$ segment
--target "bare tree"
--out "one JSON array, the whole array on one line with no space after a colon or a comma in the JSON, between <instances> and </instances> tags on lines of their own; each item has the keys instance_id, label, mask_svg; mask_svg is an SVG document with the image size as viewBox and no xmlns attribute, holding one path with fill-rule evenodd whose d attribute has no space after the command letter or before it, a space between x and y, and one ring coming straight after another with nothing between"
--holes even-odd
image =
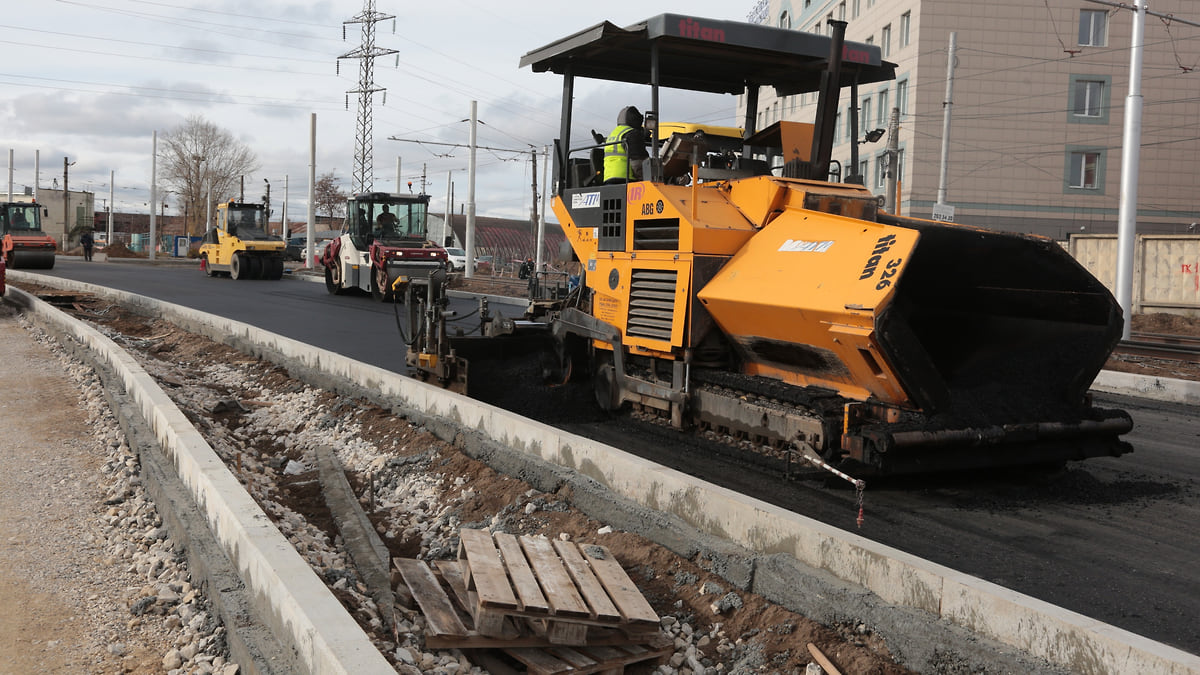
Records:
<instances>
[{"instance_id":1,"label":"bare tree","mask_svg":"<svg viewBox=\"0 0 1200 675\"><path fill-rule=\"evenodd\" d=\"M259 165L255 153L225 130L199 116L191 116L181 125L163 136L159 154L159 177L171 190L180 196L188 215L185 227L187 234L201 233L208 228L204 224L206 209L206 194L211 186L211 195L215 204L237 194L240 178L259 169ZM191 222L200 225L193 229Z\"/></svg>"},{"instance_id":2,"label":"bare tree","mask_svg":"<svg viewBox=\"0 0 1200 675\"><path fill-rule=\"evenodd\" d=\"M333 171L319 176L314 188L315 213L319 215L323 212L332 219L333 217L344 215L348 197L346 192L340 188Z\"/></svg>"}]
</instances>

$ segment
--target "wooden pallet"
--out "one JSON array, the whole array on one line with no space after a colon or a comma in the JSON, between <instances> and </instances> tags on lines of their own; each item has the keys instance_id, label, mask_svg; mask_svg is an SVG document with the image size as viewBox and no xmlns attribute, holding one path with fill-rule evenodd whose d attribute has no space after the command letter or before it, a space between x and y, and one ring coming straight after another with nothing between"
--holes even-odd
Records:
<instances>
[{"instance_id":1,"label":"wooden pallet","mask_svg":"<svg viewBox=\"0 0 1200 675\"><path fill-rule=\"evenodd\" d=\"M621 673L626 665L663 657L673 652L672 642L661 633L657 615L612 555L605 547L533 538L471 530L461 530L459 560L435 562L433 570L420 560L395 559L395 567L427 620L426 647L437 649L500 649L536 675L567 673Z\"/></svg>"},{"instance_id":2,"label":"wooden pallet","mask_svg":"<svg viewBox=\"0 0 1200 675\"><path fill-rule=\"evenodd\" d=\"M551 643L567 645L584 645L588 626L615 627L633 635L657 633L660 619L611 553L605 547L499 533L494 536L484 531L463 529L460 533L459 565L476 631L483 635L501 636L505 617L521 617L541 622Z\"/></svg>"}]
</instances>

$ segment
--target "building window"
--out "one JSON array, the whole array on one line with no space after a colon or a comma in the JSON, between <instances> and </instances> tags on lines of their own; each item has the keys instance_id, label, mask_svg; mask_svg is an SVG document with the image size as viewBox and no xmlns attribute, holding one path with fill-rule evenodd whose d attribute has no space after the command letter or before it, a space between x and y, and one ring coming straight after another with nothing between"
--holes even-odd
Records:
<instances>
[{"instance_id":1,"label":"building window","mask_svg":"<svg viewBox=\"0 0 1200 675\"><path fill-rule=\"evenodd\" d=\"M820 20L814 23L811 32L815 34L821 34L822 30Z\"/></svg>"},{"instance_id":2,"label":"building window","mask_svg":"<svg viewBox=\"0 0 1200 675\"><path fill-rule=\"evenodd\" d=\"M786 29L790 29L791 23L789 13L785 10L780 13L778 21L778 27Z\"/></svg>"},{"instance_id":3,"label":"building window","mask_svg":"<svg viewBox=\"0 0 1200 675\"><path fill-rule=\"evenodd\" d=\"M1074 115L1086 117L1097 117L1101 116L1104 83L1100 81L1088 80L1077 80L1074 84L1074 98L1072 109Z\"/></svg>"},{"instance_id":4,"label":"building window","mask_svg":"<svg viewBox=\"0 0 1200 675\"><path fill-rule=\"evenodd\" d=\"M888 106L889 93L886 89L879 92L878 99L877 117L881 126L890 123L890 110Z\"/></svg>"},{"instance_id":5,"label":"building window","mask_svg":"<svg viewBox=\"0 0 1200 675\"><path fill-rule=\"evenodd\" d=\"M876 157L875 183L877 188L881 189L886 187L887 183L887 177L888 153L882 153Z\"/></svg>"},{"instance_id":6,"label":"building window","mask_svg":"<svg viewBox=\"0 0 1200 675\"><path fill-rule=\"evenodd\" d=\"M869 160L864 159L859 162L859 170L857 175L865 182L867 179L869 168Z\"/></svg>"},{"instance_id":7,"label":"building window","mask_svg":"<svg viewBox=\"0 0 1200 675\"><path fill-rule=\"evenodd\" d=\"M1098 190L1102 187L1100 183L1103 167L1103 155L1100 150L1092 149L1068 149L1067 188L1071 190Z\"/></svg>"},{"instance_id":8,"label":"building window","mask_svg":"<svg viewBox=\"0 0 1200 675\"><path fill-rule=\"evenodd\" d=\"M896 106L899 110L900 117L902 118L906 115L908 92L908 83L907 79L897 81L897 95Z\"/></svg>"},{"instance_id":9,"label":"building window","mask_svg":"<svg viewBox=\"0 0 1200 675\"><path fill-rule=\"evenodd\" d=\"M1106 46L1107 10L1080 10L1079 41L1079 46L1095 46L1099 47Z\"/></svg>"},{"instance_id":10,"label":"building window","mask_svg":"<svg viewBox=\"0 0 1200 675\"><path fill-rule=\"evenodd\" d=\"M860 109L861 118L860 123L861 130L865 132L870 130L872 125L871 112L871 97L865 97L862 101L862 105Z\"/></svg>"},{"instance_id":11,"label":"building window","mask_svg":"<svg viewBox=\"0 0 1200 675\"><path fill-rule=\"evenodd\" d=\"M898 149L897 154L897 161L896 174L898 182L902 182L904 174L905 162L904 164L905 153L904 149ZM898 211L898 204L897 209Z\"/></svg>"},{"instance_id":12,"label":"building window","mask_svg":"<svg viewBox=\"0 0 1200 675\"><path fill-rule=\"evenodd\" d=\"M845 0L839 3L837 13L837 19L845 22L846 16L846 4Z\"/></svg>"},{"instance_id":13,"label":"building window","mask_svg":"<svg viewBox=\"0 0 1200 675\"><path fill-rule=\"evenodd\" d=\"M858 18L861 12L861 0L851 0L851 18Z\"/></svg>"},{"instance_id":14,"label":"building window","mask_svg":"<svg viewBox=\"0 0 1200 675\"><path fill-rule=\"evenodd\" d=\"M811 6L811 0L804 0L804 8L807 9Z\"/></svg>"},{"instance_id":15,"label":"building window","mask_svg":"<svg viewBox=\"0 0 1200 675\"><path fill-rule=\"evenodd\" d=\"M841 117L841 113L840 111L835 115L835 120L833 138L833 144L835 145L840 143Z\"/></svg>"},{"instance_id":16,"label":"building window","mask_svg":"<svg viewBox=\"0 0 1200 675\"><path fill-rule=\"evenodd\" d=\"M852 127L852 111L848 106L845 127L845 134L847 139L851 141L855 141L854 130ZM853 106L852 102L850 107Z\"/></svg>"},{"instance_id":17,"label":"building window","mask_svg":"<svg viewBox=\"0 0 1200 675\"><path fill-rule=\"evenodd\" d=\"M891 40L891 33L892 29L890 23L882 28L880 38L880 44L882 56L886 58L886 57L890 56Z\"/></svg>"},{"instance_id":18,"label":"building window","mask_svg":"<svg viewBox=\"0 0 1200 675\"><path fill-rule=\"evenodd\" d=\"M904 12L900 18L899 47L902 48L908 46L910 42L911 20L911 12Z\"/></svg>"},{"instance_id":19,"label":"building window","mask_svg":"<svg viewBox=\"0 0 1200 675\"><path fill-rule=\"evenodd\" d=\"M1107 124L1109 120L1111 89L1111 77L1104 75L1072 75L1069 82L1067 107L1068 109L1067 122L1073 124Z\"/></svg>"},{"instance_id":20,"label":"building window","mask_svg":"<svg viewBox=\"0 0 1200 675\"><path fill-rule=\"evenodd\" d=\"M833 29L834 15L831 11L826 17L826 29L827 35L833 36Z\"/></svg>"}]
</instances>

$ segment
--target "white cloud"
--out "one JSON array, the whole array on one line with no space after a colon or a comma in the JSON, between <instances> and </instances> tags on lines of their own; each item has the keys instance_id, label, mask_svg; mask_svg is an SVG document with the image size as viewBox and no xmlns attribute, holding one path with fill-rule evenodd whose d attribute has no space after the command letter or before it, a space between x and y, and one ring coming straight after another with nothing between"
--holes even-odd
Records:
<instances>
[{"instance_id":1,"label":"white cloud","mask_svg":"<svg viewBox=\"0 0 1200 675\"><path fill-rule=\"evenodd\" d=\"M48 185L65 154L73 161L71 184L86 186L107 198L109 171L115 169L118 207L143 210L149 191L151 133L164 134L191 115L200 115L231 133L257 153L263 168L246 185L272 181L274 201L280 199L285 175L289 178L289 214L303 214L307 187L310 114L317 114L317 174L335 171L348 185L354 163L357 112L358 60L337 58L359 48L361 24L348 23L364 10L361 0L326 0L322 2L194 2L187 0L76 0L17 4L0 17L0 122L15 156L15 183L32 184L35 149L41 152L43 184ZM559 2L456 0L430 4L377 0L376 11L396 15L396 20L376 24L376 46L399 54L375 59L375 84L388 92L374 96L374 188L395 190L395 158L402 157L401 189L411 179L417 186L424 166L435 211L443 210L447 171L452 172L459 203L466 197L467 149L389 141L389 136L466 144L470 100L479 101L479 144L522 151L550 144L558 130L561 78L517 68L522 54L606 19L623 26L663 12L680 11L676 3L616 1L601 5ZM527 153L479 151L476 207L479 214L523 218L528 214L530 177ZM607 83L579 83L576 102L576 140L582 142L591 126L606 134L618 109L629 102L645 109L649 93ZM664 97L664 116L698 115L713 123L733 123L733 97ZM754 2L690 2L688 13L722 19L742 19Z\"/></svg>"}]
</instances>

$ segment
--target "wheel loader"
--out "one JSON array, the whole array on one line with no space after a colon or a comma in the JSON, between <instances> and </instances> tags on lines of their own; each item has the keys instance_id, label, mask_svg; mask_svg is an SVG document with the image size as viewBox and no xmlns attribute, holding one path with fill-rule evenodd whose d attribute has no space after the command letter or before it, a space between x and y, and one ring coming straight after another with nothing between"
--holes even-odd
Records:
<instances>
[{"instance_id":1,"label":"wheel loader","mask_svg":"<svg viewBox=\"0 0 1200 675\"><path fill-rule=\"evenodd\" d=\"M483 317L480 333L497 342L527 335L545 351L543 374L550 385L590 378L598 406L613 413L631 407L673 426L691 428L774 457L866 476L1055 464L1098 456L1118 456L1132 449L1119 437L1133 427L1126 412L1093 407L1087 390L1121 336L1122 311L1107 289L1052 240L889 214L863 185L831 181L831 151L840 89L894 79L895 65L882 60L879 46L844 41L845 23L832 22L832 36L665 13L625 28L605 22L525 54L520 65L563 76L563 114L554 156L553 207L580 269L580 279L563 298L533 298L523 322ZM744 125L732 131L662 123L651 137L641 180L605 184L596 166L599 143L571 128L574 87L578 77L648 85L647 119L668 119L667 88L740 95L745 103ZM759 87L787 96L817 92L816 116L812 123L780 121L757 130ZM487 342L449 339L415 343L415 350L439 345L465 367L489 352Z\"/></svg>"},{"instance_id":2,"label":"wheel loader","mask_svg":"<svg viewBox=\"0 0 1200 675\"><path fill-rule=\"evenodd\" d=\"M269 215L267 207L261 204L236 201L232 199L225 203L217 204L217 224L205 233L199 252L202 270L209 276L229 276L236 280L256 279L281 280L284 270L284 251L287 244L279 238L267 234Z\"/></svg>"},{"instance_id":3,"label":"wheel loader","mask_svg":"<svg viewBox=\"0 0 1200 675\"><path fill-rule=\"evenodd\" d=\"M55 261L56 245L54 238L42 232L41 218L45 213L45 208L35 203L5 202L0 204L0 230L3 234L2 252L8 267L14 269L25 268L52 269Z\"/></svg>"}]
</instances>

